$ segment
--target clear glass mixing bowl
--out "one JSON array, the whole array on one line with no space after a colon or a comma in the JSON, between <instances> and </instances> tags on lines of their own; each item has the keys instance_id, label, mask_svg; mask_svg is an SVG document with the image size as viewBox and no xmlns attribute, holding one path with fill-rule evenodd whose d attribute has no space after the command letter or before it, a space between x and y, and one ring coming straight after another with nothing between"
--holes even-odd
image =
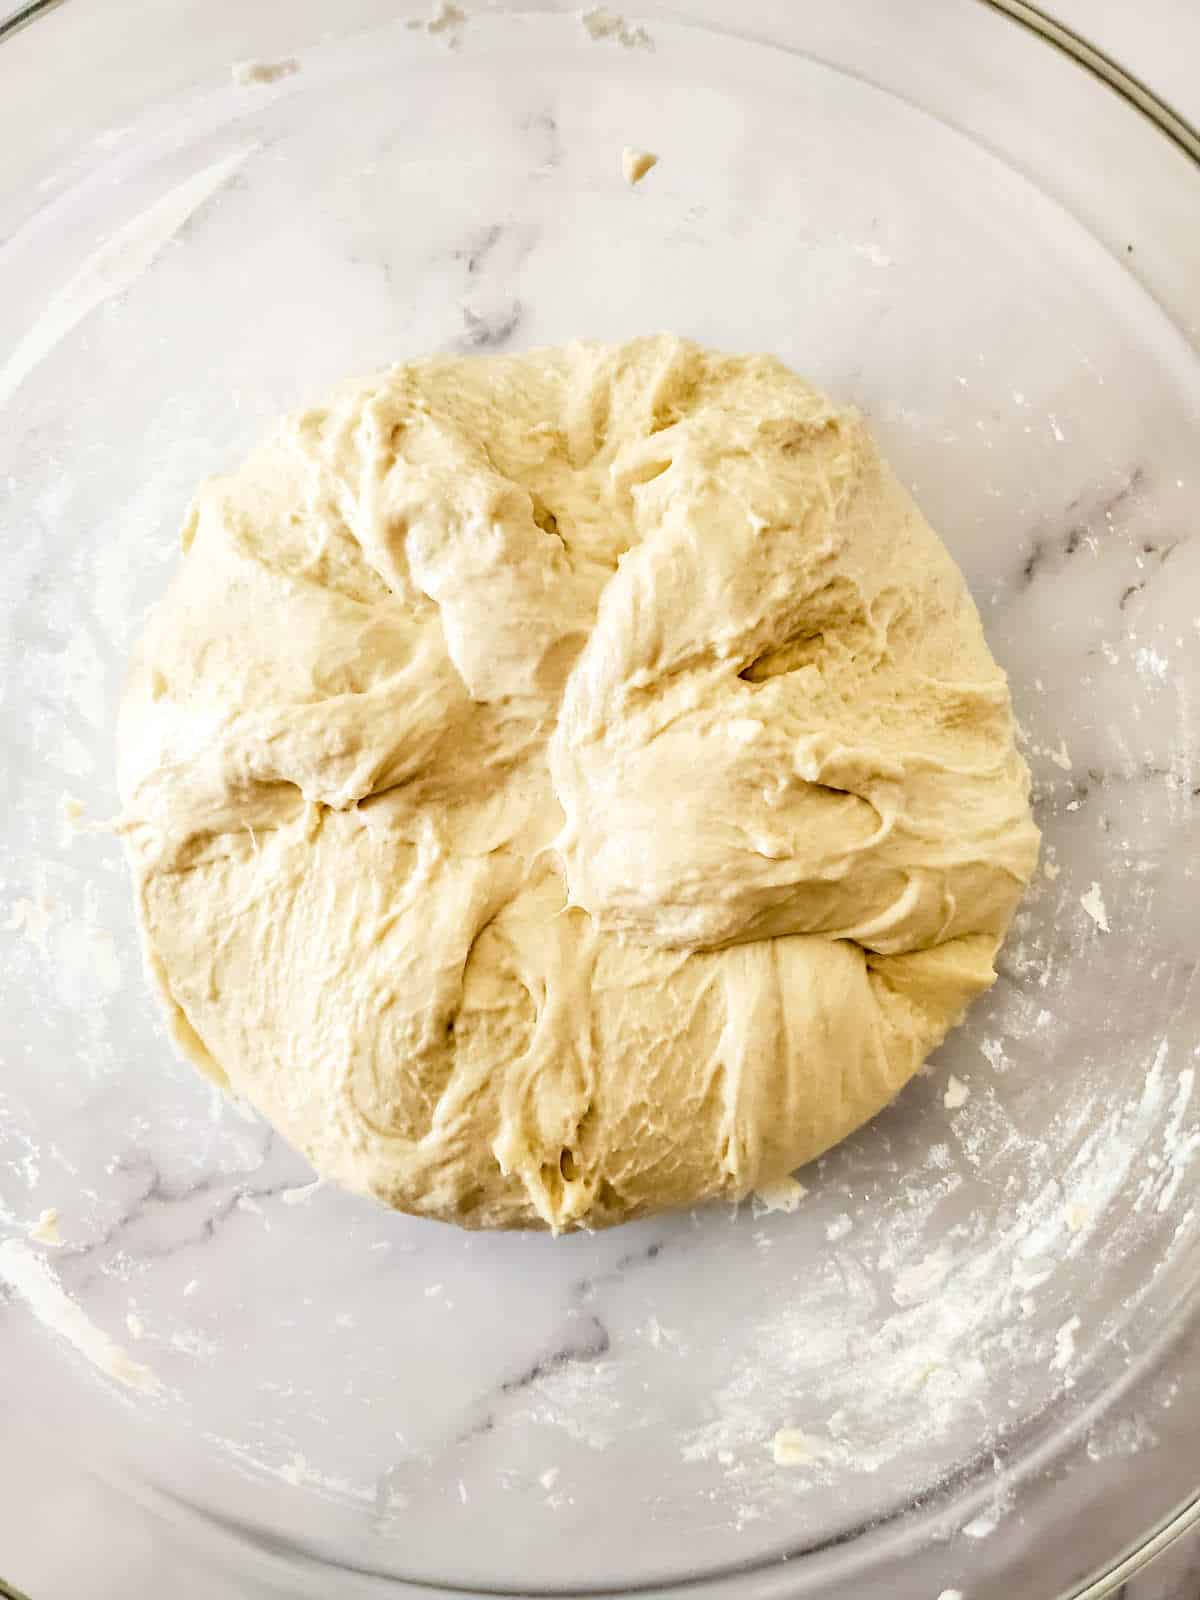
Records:
<instances>
[{"instance_id":1,"label":"clear glass mixing bowl","mask_svg":"<svg viewBox=\"0 0 1200 1600\"><path fill-rule=\"evenodd\" d=\"M0 364L5 953L0 1128L0 1379L8 1438L24 1429L104 1473L129 1500L170 1513L243 1576L272 1569L296 1595L458 1591L840 1597L1041 1594L1100 1593L1187 1519L1200 1475L1196 1044L1200 502L1200 177L1195 136L1131 84L1013 0L858 0L822 7L692 0L589 31L565 5L398 13L393 0L69 3L11 31L0 46ZM140 970L128 885L113 834L112 721L127 651L177 555L177 527L194 482L235 462L272 417L349 374L434 348L485 349L663 329L734 349L768 348L863 411L972 581L994 649L1009 671L1036 783L1046 862L1003 955L997 988L887 1114L803 1175L810 1192L794 1214L710 1210L572 1238L464 1236L319 1187L269 1130L173 1058ZM620 176L623 145L655 150L661 163L635 191ZM44 1209L58 1208L61 1247L26 1237Z\"/></svg>"}]
</instances>

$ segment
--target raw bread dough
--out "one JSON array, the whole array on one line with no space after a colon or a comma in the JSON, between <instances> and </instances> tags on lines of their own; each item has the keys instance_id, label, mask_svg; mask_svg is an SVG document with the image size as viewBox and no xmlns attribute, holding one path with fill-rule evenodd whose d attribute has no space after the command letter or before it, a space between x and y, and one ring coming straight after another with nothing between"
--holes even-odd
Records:
<instances>
[{"instance_id":1,"label":"raw bread dough","mask_svg":"<svg viewBox=\"0 0 1200 1600\"><path fill-rule=\"evenodd\" d=\"M637 185L658 163L658 156L653 153L629 147L622 151L622 172L627 183L631 186Z\"/></svg>"},{"instance_id":2,"label":"raw bread dough","mask_svg":"<svg viewBox=\"0 0 1200 1600\"><path fill-rule=\"evenodd\" d=\"M993 977L992 960L1038 853L1007 690L959 571L874 448L864 426L768 356L734 357L660 337L494 358L441 358L390 369L286 420L237 474L202 486L183 531L186 558L141 641L119 725L121 785L147 951L185 1049L213 1078L250 1100L328 1177L396 1207L477 1226L600 1224L771 1184L842 1138L885 1105Z\"/></svg>"}]
</instances>

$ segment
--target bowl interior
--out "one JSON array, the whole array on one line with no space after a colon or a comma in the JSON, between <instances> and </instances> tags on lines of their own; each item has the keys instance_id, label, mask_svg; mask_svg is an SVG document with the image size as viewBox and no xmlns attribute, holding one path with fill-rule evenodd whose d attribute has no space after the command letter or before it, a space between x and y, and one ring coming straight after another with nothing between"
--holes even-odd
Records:
<instances>
[{"instance_id":1,"label":"bowl interior","mask_svg":"<svg viewBox=\"0 0 1200 1600\"><path fill-rule=\"evenodd\" d=\"M318 1559L415 1580L496 1588L627 1588L743 1569L784 1553L818 1552L880 1523L926 1539L935 1507L982 1537L1007 1510L996 1464L1058 1449L1196 1294L1191 1162L1200 1143L1193 1097L1200 545L1190 539L1200 378L1196 354L1114 251L983 143L887 89L807 55L676 23L594 40L574 17L479 15L432 32L398 23L310 48L297 71L266 84L215 79L96 143L85 166L0 251L8 361L0 370L5 561L0 638L8 783L0 1220L13 1239L0 1257L0 1338L29 1375L29 1407L137 1484ZM500 349L664 329L735 350L768 349L869 416L883 449L965 570L1015 697L1045 836L1043 866L1003 952L997 986L887 1114L803 1175L809 1192L794 1214L711 1209L578 1238L464 1236L322 1188L267 1127L174 1060L144 980L113 816L112 723L127 654L177 555L177 527L196 481L233 465L271 420L348 375L433 349ZM42 1208L58 1207L65 1246L50 1253L20 1237ZM655 150L661 163L636 190L620 174L624 144ZM803 1436L777 1461L778 1429Z\"/></svg>"}]
</instances>

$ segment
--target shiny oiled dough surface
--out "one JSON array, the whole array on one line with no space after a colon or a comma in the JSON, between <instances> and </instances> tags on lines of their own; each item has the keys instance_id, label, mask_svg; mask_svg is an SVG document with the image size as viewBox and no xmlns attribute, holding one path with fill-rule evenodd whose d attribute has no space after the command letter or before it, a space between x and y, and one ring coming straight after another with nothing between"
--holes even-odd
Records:
<instances>
[{"instance_id":1,"label":"shiny oiled dough surface","mask_svg":"<svg viewBox=\"0 0 1200 1600\"><path fill-rule=\"evenodd\" d=\"M614 346L583 343L508 357L436 357L344 386L326 406L290 416L236 474L201 486L184 528L185 557L137 652L118 728L124 822L149 957L188 1055L256 1107L329 1178L400 1208L478 1226L592 1226L771 1184L849 1133L888 1102L993 976L993 958L1038 854L1006 686L958 569L876 451L862 423L768 356L728 356L663 335Z\"/></svg>"}]
</instances>

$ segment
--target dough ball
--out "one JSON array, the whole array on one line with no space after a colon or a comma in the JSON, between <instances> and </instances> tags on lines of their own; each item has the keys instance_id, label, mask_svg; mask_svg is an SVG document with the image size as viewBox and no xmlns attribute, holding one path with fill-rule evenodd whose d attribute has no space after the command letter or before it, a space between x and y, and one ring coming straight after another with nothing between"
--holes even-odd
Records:
<instances>
[{"instance_id":1,"label":"dough ball","mask_svg":"<svg viewBox=\"0 0 1200 1600\"><path fill-rule=\"evenodd\" d=\"M671 337L398 365L284 421L238 473L203 485L186 520L183 561L139 648L119 724L122 795L146 948L183 1048L213 1078L248 1099L330 1179L398 1208L478 1227L599 1225L771 1184L843 1138L888 1102L993 978L992 961L1038 853L1007 689L959 571L876 451L863 425L770 357L721 355Z\"/></svg>"}]
</instances>

